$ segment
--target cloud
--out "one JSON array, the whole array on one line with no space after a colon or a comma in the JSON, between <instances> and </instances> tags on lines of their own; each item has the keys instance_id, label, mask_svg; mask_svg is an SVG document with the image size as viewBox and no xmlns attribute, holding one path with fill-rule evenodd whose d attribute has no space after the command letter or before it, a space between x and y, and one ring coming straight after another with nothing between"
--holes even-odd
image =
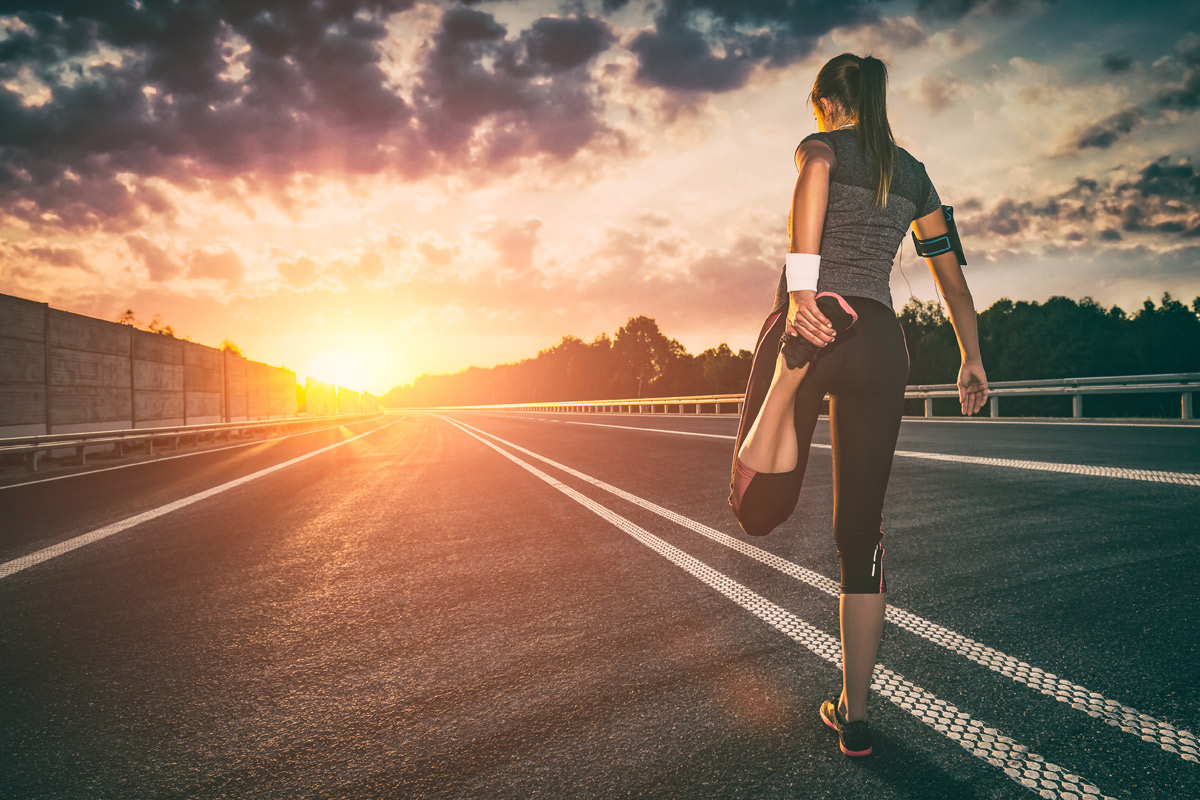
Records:
<instances>
[{"instance_id":1,"label":"cloud","mask_svg":"<svg viewBox=\"0 0 1200 800\"><path fill-rule=\"evenodd\" d=\"M543 154L564 161L600 137L620 138L603 120L600 102L592 90L590 77L583 68L615 38L605 22L587 17L538 20L516 40L506 39L506 29L487 13L460 7L447 10L433 38L426 63L415 81L414 100L426 146L460 167L492 172L518 159Z\"/></svg>"},{"instance_id":2,"label":"cloud","mask_svg":"<svg viewBox=\"0 0 1200 800\"><path fill-rule=\"evenodd\" d=\"M293 261L282 261L277 266L278 272L293 286L300 288L310 285L316 277L318 272L317 264L311 259L307 257L301 257Z\"/></svg>"},{"instance_id":3,"label":"cloud","mask_svg":"<svg viewBox=\"0 0 1200 800\"><path fill-rule=\"evenodd\" d=\"M1125 54L1115 53L1106 53L1101 55L1100 61L1103 69L1108 72L1116 74L1126 72L1130 70L1134 60L1129 56Z\"/></svg>"},{"instance_id":4,"label":"cloud","mask_svg":"<svg viewBox=\"0 0 1200 800\"><path fill-rule=\"evenodd\" d=\"M638 58L637 81L641 85L681 91L720 93L743 87L756 67L771 68L785 67L810 54L821 36L837 28L855 27L879 19L875 6L865 0L815 0L798 8L796 3L780 0L747 3L736 0L665 0L652 28L638 33L626 45Z\"/></svg>"},{"instance_id":5,"label":"cloud","mask_svg":"<svg viewBox=\"0 0 1200 800\"><path fill-rule=\"evenodd\" d=\"M955 21L969 15L977 15L987 17L999 17L1012 16L1038 7L1041 3L1037 0L917 0L917 14L923 18Z\"/></svg>"},{"instance_id":6,"label":"cloud","mask_svg":"<svg viewBox=\"0 0 1200 800\"><path fill-rule=\"evenodd\" d=\"M415 0L344 0L322 3L264 0L254 3L66 4L51 14L24 9L4 16L7 35L0 44L0 217L34 230L134 232L155 219L170 222L179 214L171 190L195 191L237 178L251 191L287 205L290 185L298 176L387 174L403 182L467 172L484 182L513 171L524 158L568 161L584 148L620 150L624 136L604 124L601 94L586 69L617 37L605 20L581 15L540 17L514 37L489 14L467 7L436 8L442 19L428 48L407 41L421 64L405 85L395 85L382 60L389 21L413 8Z\"/></svg>"},{"instance_id":7,"label":"cloud","mask_svg":"<svg viewBox=\"0 0 1200 800\"><path fill-rule=\"evenodd\" d=\"M245 268L239 256L231 250L226 248L213 251L201 249L196 251L191 255L188 276L195 278L210 278L222 281L228 286L240 285L245 273Z\"/></svg>"},{"instance_id":8,"label":"cloud","mask_svg":"<svg viewBox=\"0 0 1200 800\"><path fill-rule=\"evenodd\" d=\"M1129 133L1144 120L1145 115L1138 107L1130 106L1115 113L1094 124L1087 126L1076 134L1073 146L1078 149L1093 148L1107 148L1120 138Z\"/></svg>"},{"instance_id":9,"label":"cloud","mask_svg":"<svg viewBox=\"0 0 1200 800\"><path fill-rule=\"evenodd\" d=\"M140 235L130 235L125 237L124 241L134 255L140 258L148 271L151 281L158 283L165 281L183 272L183 267L171 258L164 250Z\"/></svg>"},{"instance_id":10,"label":"cloud","mask_svg":"<svg viewBox=\"0 0 1200 800\"><path fill-rule=\"evenodd\" d=\"M1041 198L1025 199L1001 198L986 208L982 204L960 205L958 225L964 234L1007 240L1013 239L1050 246L1055 240L1115 242L1124 240L1126 235L1148 236L1144 244L1151 249L1167 250L1178 245L1178 240L1200 236L1200 172L1188 159L1174 160L1163 157L1147 163L1131 173L1101 181L1087 177L1078 177L1070 188Z\"/></svg>"},{"instance_id":11,"label":"cloud","mask_svg":"<svg viewBox=\"0 0 1200 800\"><path fill-rule=\"evenodd\" d=\"M949 108L957 98L963 94L967 87L966 81L950 76L936 76L927 74L922 77L915 90L915 94L918 100L935 115L939 114Z\"/></svg>"}]
</instances>

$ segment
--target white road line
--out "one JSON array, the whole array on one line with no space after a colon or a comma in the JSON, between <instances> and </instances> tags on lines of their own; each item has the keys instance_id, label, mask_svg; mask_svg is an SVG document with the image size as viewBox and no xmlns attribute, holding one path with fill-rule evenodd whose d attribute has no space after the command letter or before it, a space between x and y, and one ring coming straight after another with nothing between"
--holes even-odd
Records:
<instances>
[{"instance_id":1,"label":"white road line","mask_svg":"<svg viewBox=\"0 0 1200 800\"><path fill-rule=\"evenodd\" d=\"M888 621L925 639L1068 705L1192 762L1200 762L1200 742L1195 734L1153 717L976 641L905 610L888 604L886 614ZM659 505L463 422L457 422L501 443L734 550L757 560L830 595L837 596L840 592L839 584L831 579Z\"/></svg>"},{"instance_id":2,"label":"white road line","mask_svg":"<svg viewBox=\"0 0 1200 800\"><path fill-rule=\"evenodd\" d=\"M1088 781L1045 759L1028 748L912 683L896 672L877 663L870 688L982 760L1000 769L1012 780L1046 797L1066 799L1111 800ZM642 528L466 428L463 423L441 417L450 423L598 515L820 657L836 666L841 663L840 642L778 605Z\"/></svg>"},{"instance_id":3,"label":"white road line","mask_svg":"<svg viewBox=\"0 0 1200 800\"><path fill-rule=\"evenodd\" d=\"M85 475L90 475L115 470L160 463L164 461L212 453L286 439L356 423L340 423L320 428L315 428L295 433L250 441L218 448L213 448L169 456L158 457L132 463L79 471L70 474L31 480L13 484L0 485L0 491L8 489L73 478ZM396 421L404 419L402 414Z\"/></svg>"},{"instance_id":4,"label":"white road line","mask_svg":"<svg viewBox=\"0 0 1200 800\"><path fill-rule=\"evenodd\" d=\"M1114 467L1025 460L980 457L901 450L896 450L895 455L899 457L968 464L983 466L1039 471L1180 485L1200 486L1200 474L1152 470L1144 470ZM610 425L572 421L562 421L567 424L615 428L638 431L734 440L736 436L633 426ZM811 447L831 450L831 445L812 442Z\"/></svg>"},{"instance_id":5,"label":"white road line","mask_svg":"<svg viewBox=\"0 0 1200 800\"><path fill-rule=\"evenodd\" d=\"M23 570L159 517L290 466L388 427L401 420L396 420L387 424L250 474L147 511L9 561L0 564L0 580Z\"/></svg>"},{"instance_id":6,"label":"white road line","mask_svg":"<svg viewBox=\"0 0 1200 800\"><path fill-rule=\"evenodd\" d=\"M902 420L902 424L918 424L922 423L943 424L992 425L1046 425L1076 427L1131 427L1200 429L1200 422L1140 422L1071 420L1021 419L996 419L989 417L968 417L964 418L946 417L927 418L905 416ZM648 416L655 416L667 419L702 419L706 420L729 419L737 419L737 415L731 414L714 415L708 414L651 415L616 412L610 415L614 417L644 418ZM538 419L529 417L479 409L469 413L484 413L522 419ZM456 409L444 409L449 412ZM580 413L578 412L559 412L563 413ZM821 418L828 417L822 413Z\"/></svg>"}]
</instances>

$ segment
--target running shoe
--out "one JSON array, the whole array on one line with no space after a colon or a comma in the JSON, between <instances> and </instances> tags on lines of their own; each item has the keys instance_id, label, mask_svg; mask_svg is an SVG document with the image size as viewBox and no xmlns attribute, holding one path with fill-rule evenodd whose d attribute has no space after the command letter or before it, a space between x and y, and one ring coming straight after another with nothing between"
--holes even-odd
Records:
<instances>
[{"instance_id":1,"label":"running shoe","mask_svg":"<svg viewBox=\"0 0 1200 800\"><path fill-rule=\"evenodd\" d=\"M871 754L873 749L871 735L868 723L864 720L849 722L842 719L837 709L838 697L824 701L820 709L820 715L825 724L838 732L840 749L846 756L859 757Z\"/></svg>"},{"instance_id":2,"label":"running shoe","mask_svg":"<svg viewBox=\"0 0 1200 800\"><path fill-rule=\"evenodd\" d=\"M789 369L798 369L817 359L823 350L836 344L836 340L824 346L815 345L802 336L794 336L785 332L780 341L780 352L784 355L785 361ZM857 314L844 298L833 292L821 292L816 295L816 303L821 311L830 322L838 336L851 327L857 319Z\"/></svg>"}]
</instances>

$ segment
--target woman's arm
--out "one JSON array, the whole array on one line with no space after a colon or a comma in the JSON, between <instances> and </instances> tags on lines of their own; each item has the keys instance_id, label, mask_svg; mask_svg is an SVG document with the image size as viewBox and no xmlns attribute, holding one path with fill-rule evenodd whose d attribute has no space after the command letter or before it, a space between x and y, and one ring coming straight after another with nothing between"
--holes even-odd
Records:
<instances>
[{"instance_id":1,"label":"woman's arm","mask_svg":"<svg viewBox=\"0 0 1200 800\"><path fill-rule=\"evenodd\" d=\"M834 152L830 146L818 139L800 144L796 153L796 164L798 172L789 219L789 252L819 254L822 234L828 201L830 174L836 163ZM815 302L815 291L789 291L789 307L787 331L794 335L801 335L816 344L822 346L832 341L834 330Z\"/></svg>"},{"instance_id":2,"label":"woman's arm","mask_svg":"<svg viewBox=\"0 0 1200 800\"><path fill-rule=\"evenodd\" d=\"M972 415L981 409L986 401L988 392L986 375L983 368L978 339L977 322L973 299L955 253L952 251L925 259L938 287L947 304L951 322L958 341L962 361L958 381L960 401L963 415ZM937 238L949 231L942 210L938 209L911 223L919 239Z\"/></svg>"}]
</instances>

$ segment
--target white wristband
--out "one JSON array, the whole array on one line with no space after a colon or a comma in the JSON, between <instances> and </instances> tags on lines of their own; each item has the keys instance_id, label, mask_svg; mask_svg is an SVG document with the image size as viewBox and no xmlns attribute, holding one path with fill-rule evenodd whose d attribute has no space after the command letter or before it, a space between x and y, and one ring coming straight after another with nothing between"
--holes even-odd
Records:
<instances>
[{"instance_id":1,"label":"white wristband","mask_svg":"<svg viewBox=\"0 0 1200 800\"><path fill-rule=\"evenodd\" d=\"M805 290L816 291L819 270L820 256L816 254L788 252L786 259L786 265L785 269L787 288L789 292Z\"/></svg>"}]
</instances>

